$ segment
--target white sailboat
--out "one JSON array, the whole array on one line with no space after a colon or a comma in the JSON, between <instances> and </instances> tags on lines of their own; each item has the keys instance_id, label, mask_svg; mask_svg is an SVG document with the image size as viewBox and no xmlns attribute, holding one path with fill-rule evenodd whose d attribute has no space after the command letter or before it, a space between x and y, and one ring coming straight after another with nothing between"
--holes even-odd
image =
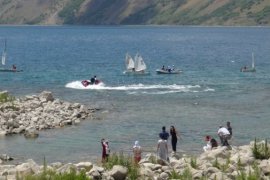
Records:
<instances>
[{"instance_id":1,"label":"white sailboat","mask_svg":"<svg viewBox=\"0 0 270 180\"><path fill-rule=\"evenodd\" d=\"M5 67L7 59L7 43L5 38L4 49L2 53L1 63L3 67ZM14 65L11 66L13 67L9 69L5 68L0 68L0 72L20 72L23 70L17 70L16 66Z\"/></svg>"},{"instance_id":2,"label":"white sailboat","mask_svg":"<svg viewBox=\"0 0 270 180\"><path fill-rule=\"evenodd\" d=\"M126 62L125 60L126 64L126 68L128 71L132 71L134 68L134 62L131 56L127 53L126 56Z\"/></svg>"},{"instance_id":3,"label":"white sailboat","mask_svg":"<svg viewBox=\"0 0 270 180\"><path fill-rule=\"evenodd\" d=\"M245 66L240 69L241 72L256 72L255 66L254 53L252 53L252 63L251 67L249 67Z\"/></svg>"},{"instance_id":4,"label":"white sailboat","mask_svg":"<svg viewBox=\"0 0 270 180\"><path fill-rule=\"evenodd\" d=\"M147 67L142 57L139 53L137 53L133 61L133 59L127 52L125 61L126 65L126 71L124 71L124 74L149 74L146 71Z\"/></svg>"},{"instance_id":5,"label":"white sailboat","mask_svg":"<svg viewBox=\"0 0 270 180\"><path fill-rule=\"evenodd\" d=\"M135 57L135 63L134 67L136 72L140 72L144 73L147 68L145 62L143 60L142 56L137 53Z\"/></svg>"}]
</instances>

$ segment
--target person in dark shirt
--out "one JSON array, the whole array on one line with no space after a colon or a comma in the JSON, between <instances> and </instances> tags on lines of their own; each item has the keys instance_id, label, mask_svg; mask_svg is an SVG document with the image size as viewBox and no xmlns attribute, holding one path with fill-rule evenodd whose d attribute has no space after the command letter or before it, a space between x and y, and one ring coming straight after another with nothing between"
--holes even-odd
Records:
<instances>
[{"instance_id":1,"label":"person in dark shirt","mask_svg":"<svg viewBox=\"0 0 270 180\"><path fill-rule=\"evenodd\" d=\"M162 128L162 131L159 135L160 138L164 140L168 140L169 136L169 134L170 133L166 132L166 128L164 125Z\"/></svg>"},{"instance_id":2,"label":"person in dark shirt","mask_svg":"<svg viewBox=\"0 0 270 180\"><path fill-rule=\"evenodd\" d=\"M172 147L173 153L176 153L176 147L178 138L178 134L174 126L171 126L170 130L171 140Z\"/></svg>"},{"instance_id":3,"label":"person in dark shirt","mask_svg":"<svg viewBox=\"0 0 270 180\"><path fill-rule=\"evenodd\" d=\"M96 76L92 77L90 80L91 84L95 84L96 80Z\"/></svg>"},{"instance_id":4,"label":"person in dark shirt","mask_svg":"<svg viewBox=\"0 0 270 180\"><path fill-rule=\"evenodd\" d=\"M232 133L232 128L229 121L227 123L227 129L230 133L230 136L229 134L228 139L232 139L231 138L233 134Z\"/></svg>"}]
</instances>

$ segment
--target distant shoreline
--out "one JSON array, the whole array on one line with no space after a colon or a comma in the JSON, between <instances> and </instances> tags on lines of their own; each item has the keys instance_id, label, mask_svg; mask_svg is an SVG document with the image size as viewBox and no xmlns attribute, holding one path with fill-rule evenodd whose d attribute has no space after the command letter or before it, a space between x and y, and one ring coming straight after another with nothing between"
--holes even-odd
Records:
<instances>
[{"instance_id":1,"label":"distant shoreline","mask_svg":"<svg viewBox=\"0 0 270 180\"><path fill-rule=\"evenodd\" d=\"M54 24L50 25L44 24L38 24L34 25L26 24L0 24L0 27L70 27L68 26L75 27L189 27L212 28L243 28L241 27L248 28L246 27L253 28L270 28L270 25L261 26L263 25L253 26L237 25L233 26L213 25L214 26L206 25L154 25L156 24L148 25L90 25L92 24L86 25L80 25L62 24Z\"/></svg>"}]
</instances>

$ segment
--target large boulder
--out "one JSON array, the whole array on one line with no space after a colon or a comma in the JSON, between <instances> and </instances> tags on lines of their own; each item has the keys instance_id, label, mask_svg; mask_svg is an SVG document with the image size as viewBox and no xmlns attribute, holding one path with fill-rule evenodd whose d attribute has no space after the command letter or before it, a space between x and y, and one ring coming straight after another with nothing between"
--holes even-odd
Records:
<instances>
[{"instance_id":1,"label":"large boulder","mask_svg":"<svg viewBox=\"0 0 270 180\"><path fill-rule=\"evenodd\" d=\"M71 173L73 171L77 171L77 166L74 165L70 163L69 163L67 164L66 164L56 170L58 174L59 173L62 174L67 173Z\"/></svg>"},{"instance_id":2,"label":"large boulder","mask_svg":"<svg viewBox=\"0 0 270 180\"><path fill-rule=\"evenodd\" d=\"M39 134L37 130L33 128L28 128L30 129L26 129L24 134L25 138L36 138L40 135Z\"/></svg>"},{"instance_id":3,"label":"large boulder","mask_svg":"<svg viewBox=\"0 0 270 180\"><path fill-rule=\"evenodd\" d=\"M260 170L261 169L265 176L266 174L266 176L270 175L270 159L266 160L262 160L260 164L259 165Z\"/></svg>"},{"instance_id":4,"label":"large boulder","mask_svg":"<svg viewBox=\"0 0 270 180\"><path fill-rule=\"evenodd\" d=\"M17 167L16 165L16 170L19 177L22 177L36 173L39 171L39 167L34 161L30 159L31 160L27 160L27 162L19 165Z\"/></svg>"},{"instance_id":5,"label":"large boulder","mask_svg":"<svg viewBox=\"0 0 270 180\"><path fill-rule=\"evenodd\" d=\"M125 180L127 176L128 172L128 169L125 167L118 165L114 165L111 171L109 171L109 173L114 179L121 180Z\"/></svg>"},{"instance_id":6,"label":"large boulder","mask_svg":"<svg viewBox=\"0 0 270 180\"><path fill-rule=\"evenodd\" d=\"M15 159L11 157L6 154L1 154L0 157L1 160L4 161L11 161Z\"/></svg>"},{"instance_id":7,"label":"large boulder","mask_svg":"<svg viewBox=\"0 0 270 180\"><path fill-rule=\"evenodd\" d=\"M87 171L91 170L93 168L93 164L90 162L81 162L77 164L75 164L75 167L76 165L79 170L81 169L85 169Z\"/></svg>"},{"instance_id":8,"label":"large boulder","mask_svg":"<svg viewBox=\"0 0 270 180\"><path fill-rule=\"evenodd\" d=\"M54 101L54 96L53 98L52 92L47 91L43 91L39 96L40 101L44 102L53 101Z\"/></svg>"}]
</instances>

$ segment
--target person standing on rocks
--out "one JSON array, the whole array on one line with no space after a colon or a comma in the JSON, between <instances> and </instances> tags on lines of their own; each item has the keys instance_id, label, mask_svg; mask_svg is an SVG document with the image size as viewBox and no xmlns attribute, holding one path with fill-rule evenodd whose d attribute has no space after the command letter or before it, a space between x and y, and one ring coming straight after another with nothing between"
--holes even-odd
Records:
<instances>
[{"instance_id":1,"label":"person standing on rocks","mask_svg":"<svg viewBox=\"0 0 270 180\"><path fill-rule=\"evenodd\" d=\"M136 164L140 162L142 153L142 149L140 145L139 146L139 141L135 141L135 143L133 147L134 159L134 160Z\"/></svg>"},{"instance_id":2,"label":"person standing on rocks","mask_svg":"<svg viewBox=\"0 0 270 180\"><path fill-rule=\"evenodd\" d=\"M178 138L178 134L174 126L171 126L170 130L171 140L172 147L173 153L176 153L176 147Z\"/></svg>"},{"instance_id":3,"label":"person standing on rocks","mask_svg":"<svg viewBox=\"0 0 270 180\"><path fill-rule=\"evenodd\" d=\"M222 126L220 126L218 131L218 135L220 138L222 147L223 146L229 146L228 139L230 135L230 133L227 128L226 128Z\"/></svg>"},{"instance_id":4,"label":"person standing on rocks","mask_svg":"<svg viewBox=\"0 0 270 180\"><path fill-rule=\"evenodd\" d=\"M162 127L162 131L163 132L159 133L159 136L161 139L168 140L169 136L169 134L166 130L166 127L164 126Z\"/></svg>"},{"instance_id":5,"label":"person standing on rocks","mask_svg":"<svg viewBox=\"0 0 270 180\"><path fill-rule=\"evenodd\" d=\"M232 128L229 121L227 123L227 129L230 133L229 137L228 135L228 139L229 141L232 137L233 133L232 132Z\"/></svg>"},{"instance_id":6,"label":"person standing on rocks","mask_svg":"<svg viewBox=\"0 0 270 180\"><path fill-rule=\"evenodd\" d=\"M108 141L103 138L101 139L102 151L102 162L107 162L108 161L109 153L110 149L109 148Z\"/></svg>"},{"instance_id":7,"label":"person standing on rocks","mask_svg":"<svg viewBox=\"0 0 270 180\"><path fill-rule=\"evenodd\" d=\"M161 138L158 142L157 149L157 154L159 158L165 161L169 160L168 159L168 149L167 140Z\"/></svg>"}]
</instances>

